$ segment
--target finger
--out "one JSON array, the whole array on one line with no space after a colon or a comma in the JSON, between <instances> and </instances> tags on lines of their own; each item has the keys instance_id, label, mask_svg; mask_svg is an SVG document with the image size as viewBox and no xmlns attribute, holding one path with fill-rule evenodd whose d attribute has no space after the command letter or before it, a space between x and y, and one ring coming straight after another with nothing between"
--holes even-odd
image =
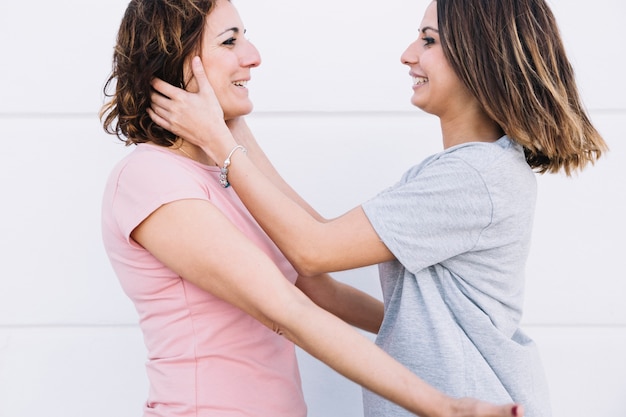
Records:
<instances>
[{"instance_id":1,"label":"finger","mask_svg":"<svg viewBox=\"0 0 626 417\"><path fill-rule=\"evenodd\" d=\"M151 104L153 108L157 107L166 111L169 111L171 104L172 104L171 99L162 95L161 93L156 92L152 92L150 96Z\"/></svg>"},{"instance_id":2,"label":"finger","mask_svg":"<svg viewBox=\"0 0 626 417\"><path fill-rule=\"evenodd\" d=\"M164 96L170 98L174 97L181 89L170 84L160 79L155 77L151 81L152 88L159 93Z\"/></svg>"},{"instance_id":3,"label":"finger","mask_svg":"<svg viewBox=\"0 0 626 417\"><path fill-rule=\"evenodd\" d=\"M495 405L490 403L484 402L469 398L456 399L456 415L467 417L524 417L524 410L522 406L517 404L499 405Z\"/></svg>"},{"instance_id":4,"label":"finger","mask_svg":"<svg viewBox=\"0 0 626 417\"><path fill-rule=\"evenodd\" d=\"M505 405L503 406L491 406L493 411L486 414L491 415L502 417L524 417L524 412L523 407L519 405Z\"/></svg>"},{"instance_id":5,"label":"finger","mask_svg":"<svg viewBox=\"0 0 626 417\"><path fill-rule=\"evenodd\" d=\"M511 412L513 416L514 417L523 417L524 415L524 410L522 406L520 405L516 405L512 407Z\"/></svg>"},{"instance_id":6,"label":"finger","mask_svg":"<svg viewBox=\"0 0 626 417\"><path fill-rule=\"evenodd\" d=\"M161 117L151 108L147 108L147 112L150 117L154 123L155 123L161 127L169 131L171 131L171 126L167 121L167 120Z\"/></svg>"},{"instance_id":7,"label":"finger","mask_svg":"<svg viewBox=\"0 0 626 417\"><path fill-rule=\"evenodd\" d=\"M192 71L195 79L198 84L199 91L202 92L208 91L212 91L212 88L208 79L205 72L202 62L199 56L195 56L192 60Z\"/></svg>"}]
</instances>

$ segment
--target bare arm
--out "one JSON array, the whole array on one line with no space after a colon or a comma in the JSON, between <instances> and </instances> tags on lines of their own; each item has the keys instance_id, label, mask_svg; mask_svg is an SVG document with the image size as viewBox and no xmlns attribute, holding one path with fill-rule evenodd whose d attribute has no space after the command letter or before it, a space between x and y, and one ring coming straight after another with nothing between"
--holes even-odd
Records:
<instances>
[{"instance_id":1,"label":"bare arm","mask_svg":"<svg viewBox=\"0 0 626 417\"><path fill-rule=\"evenodd\" d=\"M247 150L247 155L261 172L284 194L295 202L312 216L318 220L323 222L326 220L300 196L282 177L275 168L256 140L252 132L249 128L243 116L226 122L228 127L236 142L244 146Z\"/></svg>"},{"instance_id":2,"label":"bare arm","mask_svg":"<svg viewBox=\"0 0 626 417\"><path fill-rule=\"evenodd\" d=\"M372 333L377 333L383 320L384 308L382 302L362 291L337 281L327 274L323 274L313 277L299 277L296 284L298 288L318 305L352 325ZM325 222L322 216L313 209L279 174L256 140L243 117L228 121L227 125L236 142L246 147L248 156L265 176L282 192L317 220Z\"/></svg>"},{"instance_id":3,"label":"bare arm","mask_svg":"<svg viewBox=\"0 0 626 417\"><path fill-rule=\"evenodd\" d=\"M228 175L229 180L248 209L302 276L310 276L322 273L350 269L380 263L394 258L386 246L381 242L362 209L358 207L336 219L325 221L285 193L285 187L279 187L256 165L254 160L237 151L232 157ZM199 61L194 59L193 70L199 86L199 93L189 93L158 80L153 83L154 88L163 95L153 94L153 105L150 114L156 123L198 145L214 160L223 161L237 143L221 118L221 110Z\"/></svg>"},{"instance_id":4,"label":"bare arm","mask_svg":"<svg viewBox=\"0 0 626 417\"><path fill-rule=\"evenodd\" d=\"M384 307L382 302L375 298L351 286L337 281L327 274L323 274L315 277L299 277L295 285L303 292L314 302L319 306L332 313L348 323L366 331L376 334L381 326L384 314Z\"/></svg>"},{"instance_id":5,"label":"bare arm","mask_svg":"<svg viewBox=\"0 0 626 417\"><path fill-rule=\"evenodd\" d=\"M186 280L240 308L277 333L283 335L340 373L370 390L421 416L462 416L501 417L515 415L513 406L496 406L472 400L454 400L431 387L398 363L347 324L314 304L294 286L289 283L266 255L251 242L211 203L203 200L181 200L164 205L156 210L133 231L131 237L167 266Z\"/></svg>"}]
</instances>

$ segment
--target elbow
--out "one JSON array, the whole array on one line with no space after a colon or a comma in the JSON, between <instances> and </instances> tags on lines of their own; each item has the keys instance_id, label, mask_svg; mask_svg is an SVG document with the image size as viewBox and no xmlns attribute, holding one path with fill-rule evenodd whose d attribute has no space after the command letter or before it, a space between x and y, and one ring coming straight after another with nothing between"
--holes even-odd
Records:
<instances>
[{"instance_id":1,"label":"elbow","mask_svg":"<svg viewBox=\"0 0 626 417\"><path fill-rule=\"evenodd\" d=\"M321 258L315 255L313 250L305 250L298 255L293 257L290 261L297 272L300 276L305 277L313 277L324 273L331 272L326 270L325 269Z\"/></svg>"},{"instance_id":2,"label":"elbow","mask_svg":"<svg viewBox=\"0 0 626 417\"><path fill-rule=\"evenodd\" d=\"M332 254L328 252L328 244L327 239L328 235L323 228L309 227L300 228L300 232L296 234L291 234L289 240L282 240L279 245L296 271L303 277L309 277L332 271L328 269L329 263L333 258Z\"/></svg>"},{"instance_id":3,"label":"elbow","mask_svg":"<svg viewBox=\"0 0 626 417\"><path fill-rule=\"evenodd\" d=\"M280 308L273 313L266 315L266 326L278 335L286 338L297 345L302 346L303 329L309 321L302 318L310 317L319 307L302 292L298 291L291 296L284 300L280 303Z\"/></svg>"},{"instance_id":4,"label":"elbow","mask_svg":"<svg viewBox=\"0 0 626 417\"><path fill-rule=\"evenodd\" d=\"M313 277L323 272L318 272L318 270L309 266L294 266L295 269L299 276L306 277L306 278Z\"/></svg>"}]
</instances>

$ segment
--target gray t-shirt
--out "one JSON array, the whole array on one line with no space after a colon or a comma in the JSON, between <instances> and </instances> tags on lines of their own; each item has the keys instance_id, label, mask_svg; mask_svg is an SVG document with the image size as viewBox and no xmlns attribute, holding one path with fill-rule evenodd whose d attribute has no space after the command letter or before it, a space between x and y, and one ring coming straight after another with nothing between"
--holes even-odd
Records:
<instances>
[{"instance_id":1,"label":"gray t-shirt","mask_svg":"<svg viewBox=\"0 0 626 417\"><path fill-rule=\"evenodd\" d=\"M363 209L379 236L398 260L380 264L379 270L385 306L385 317L376 341L378 345L430 384L453 397L472 397L496 403L517 402L524 406L526 417L547 417L551 415L547 386L536 346L518 327L522 313L525 263L528 255L536 196L536 177L526 162L522 147L505 136L493 143L469 143L453 147L431 157L409 170L398 183L364 204ZM369 417L407 416L412 414L366 390L364 394L365 415Z\"/></svg>"}]
</instances>

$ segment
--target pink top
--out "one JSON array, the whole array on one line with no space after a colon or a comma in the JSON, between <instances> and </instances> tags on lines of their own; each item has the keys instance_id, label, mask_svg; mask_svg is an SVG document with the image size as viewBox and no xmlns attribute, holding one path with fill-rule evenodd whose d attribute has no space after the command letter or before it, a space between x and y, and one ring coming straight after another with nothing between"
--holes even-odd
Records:
<instances>
[{"instance_id":1,"label":"pink top","mask_svg":"<svg viewBox=\"0 0 626 417\"><path fill-rule=\"evenodd\" d=\"M242 232L271 258L290 281L295 282L296 272L247 211L232 188L224 189L218 184L219 168L206 166L152 144L141 144L113 169L105 190L102 211L103 240L108 256L123 288L136 307L148 354L147 372L150 383L149 397L144 410L144 417L238 416L258 417L305 416L306 411L293 343L279 336L242 311L179 277L130 238L131 231L163 204L182 199L205 199L218 207Z\"/></svg>"}]
</instances>

